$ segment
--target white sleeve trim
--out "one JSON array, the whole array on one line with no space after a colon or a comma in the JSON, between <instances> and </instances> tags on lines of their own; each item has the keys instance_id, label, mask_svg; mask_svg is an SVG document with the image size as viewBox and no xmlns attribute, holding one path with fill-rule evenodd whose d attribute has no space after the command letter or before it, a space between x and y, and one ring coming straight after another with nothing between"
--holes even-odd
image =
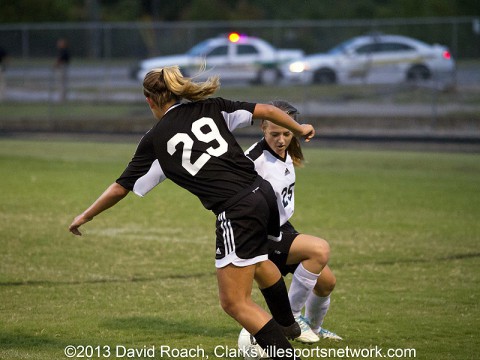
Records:
<instances>
[{"instance_id":1,"label":"white sleeve trim","mask_svg":"<svg viewBox=\"0 0 480 360\"><path fill-rule=\"evenodd\" d=\"M136 181L133 188L133 192L138 196L143 197L157 185L166 179L166 177L159 163L157 158L152 164L148 172Z\"/></svg>"},{"instance_id":2,"label":"white sleeve trim","mask_svg":"<svg viewBox=\"0 0 480 360\"><path fill-rule=\"evenodd\" d=\"M222 110L222 114L226 122L228 129L231 131L236 130L234 129L250 126L253 124L253 114L246 110L238 110L231 113L228 113Z\"/></svg>"}]
</instances>

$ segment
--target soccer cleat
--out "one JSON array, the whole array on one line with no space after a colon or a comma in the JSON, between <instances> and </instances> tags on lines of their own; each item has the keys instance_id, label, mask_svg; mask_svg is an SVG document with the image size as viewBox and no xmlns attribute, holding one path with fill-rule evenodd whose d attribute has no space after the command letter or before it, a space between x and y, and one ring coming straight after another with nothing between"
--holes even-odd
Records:
<instances>
[{"instance_id":1,"label":"soccer cleat","mask_svg":"<svg viewBox=\"0 0 480 360\"><path fill-rule=\"evenodd\" d=\"M296 322L299 324L301 330L301 334L294 340L304 343L314 343L319 341L320 339L318 335L314 333L312 329L310 327L307 321L304 317L300 315L301 316L295 317Z\"/></svg>"},{"instance_id":2,"label":"soccer cleat","mask_svg":"<svg viewBox=\"0 0 480 360\"><path fill-rule=\"evenodd\" d=\"M321 328L318 334L319 338L323 339L338 340L343 340L343 338L332 332L326 329L322 328Z\"/></svg>"},{"instance_id":3,"label":"soccer cleat","mask_svg":"<svg viewBox=\"0 0 480 360\"><path fill-rule=\"evenodd\" d=\"M296 322L295 321L292 325L288 326L280 326L282 330L283 333L287 339L292 340L296 339L297 337L301 335L301 330L299 324Z\"/></svg>"}]
</instances>

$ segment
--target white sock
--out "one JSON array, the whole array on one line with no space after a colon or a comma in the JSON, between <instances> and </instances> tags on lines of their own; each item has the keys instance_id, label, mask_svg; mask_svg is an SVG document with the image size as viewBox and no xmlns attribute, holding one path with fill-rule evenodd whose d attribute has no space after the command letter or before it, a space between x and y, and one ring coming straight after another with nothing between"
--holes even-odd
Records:
<instances>
[{"instance_id":1,"label":"white sock","mask_svg":"<svg viewBox=\"0 0 480 360\"><path fill-rule=\"evenodd\" d=\"M320 297L311 292L309 296L306 301L306 306L305 315L308 320L311 327L314 332L317 333L319 332L329 308L330 304L330 295L324 297Z\"/></svg>"},{"instance_id":2,"label":"white sock","mask_svg":"<svg viewBox=\"0 0 480 360\"><path fill-rule=\"evenodd\" d=\"M312 291L315 285L320 274L315 274L307 270L303 266L301 262L295 271L293 275L291 284L289 290L289 298L292 310L293 315L296 317L300 315L303 308L309 295Z\"/></svg>"}]
</instances>

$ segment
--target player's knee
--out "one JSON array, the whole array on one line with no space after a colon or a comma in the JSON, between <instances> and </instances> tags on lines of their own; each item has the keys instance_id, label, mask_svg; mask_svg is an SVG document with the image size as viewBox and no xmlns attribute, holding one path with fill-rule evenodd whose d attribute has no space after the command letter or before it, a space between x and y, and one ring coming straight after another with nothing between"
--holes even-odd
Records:
<instances>
[{"instance_id":1,"label":"player's knee","mask_svg":"<svg viewBox=\"0 0 480 360\"><path fill-rule=\"evenodd\" d=\"M330 293L332 293L336 285L336 279L337 278L333 277L326 282L322 285L322 289L320 291L320 296L325 296L323 297L330 295Z\"/></svg>"},{"instance_id":2,"label":"player's knee","mask_svg":"<svg viewBox=\"0 0 480 360\"><path fill-rule=\"evenodd\" d=\"M221 296L220 299L220 304L222 308L226 313L234 318L236 318L237 314L241 311L241 305L239 301L239 300L229 296Z\"/></svg>"},{"instance_id":3,"label":"player's knee","mask_svg":"<svg viewBox=\"0 0 480 360\"><path fill-rule=\"evenodd\" d=\"M328 263L330 256L330 247L327 241L326 241L322 239L318 239L318 242L317 240L314 247L313 247L311 256L315 258L322 266L324 266Z\"/></svg>"},{"instance_id":4,"label":"player's knee","mask_svg":"<svg viewBox=\"0 0 480 360\"><path fill-rule=\"evenodd\" d=\"M335 287L336 283L336 278L333 276L328 279L328 281L323 280L321 283L317 283L314 288L314 292L317 296L324 297L329 296L333 291Z\"/></svg>"}]
</instances>

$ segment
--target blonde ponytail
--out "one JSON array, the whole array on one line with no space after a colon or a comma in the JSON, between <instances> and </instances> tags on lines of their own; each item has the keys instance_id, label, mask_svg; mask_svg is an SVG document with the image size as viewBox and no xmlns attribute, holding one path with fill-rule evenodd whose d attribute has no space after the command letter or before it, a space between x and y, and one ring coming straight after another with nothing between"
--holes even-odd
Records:
<instances>
[{"instance_id":1,"label":"blonde ponytail","mask_svg":"<svg viewBox=\"0 0 480 360\"><path fill-rule=\"evenodd\" d=\"M157 105L162 106L171 101L177 102L183 99L191 101L195 101L204 99L216 92L220 86L219 77L215 76L209 77L205 82L195 82L191 79L183 76L178 66L171 66L162 68L154 69L147 73L144 79L143 86L143 92L145 96L151 98Z\"/></svg>"}]
</instances>

